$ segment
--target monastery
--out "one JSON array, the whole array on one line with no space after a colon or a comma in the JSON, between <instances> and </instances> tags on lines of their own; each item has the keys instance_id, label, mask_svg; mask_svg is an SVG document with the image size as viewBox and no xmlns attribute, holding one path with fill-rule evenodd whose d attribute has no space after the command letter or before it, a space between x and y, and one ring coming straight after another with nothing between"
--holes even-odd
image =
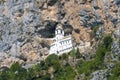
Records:
<instances>
[{"instance_id":1,"label":"monastery","mask_svg":"<svg viewBox=\"0 0 120 80\"><path fill-rule=\"evenodd\" d=\"M55 37L53 38L53 42L50 47L50 52L49 53L51 54L56 53L54 54L60 55L64 53L66 53L72 50L73 48L72 40L72 36L71 35L65 36L64 37L65 34L61 24L58 24L56 29L55 32Z\"/></svg>"}]
</instances>

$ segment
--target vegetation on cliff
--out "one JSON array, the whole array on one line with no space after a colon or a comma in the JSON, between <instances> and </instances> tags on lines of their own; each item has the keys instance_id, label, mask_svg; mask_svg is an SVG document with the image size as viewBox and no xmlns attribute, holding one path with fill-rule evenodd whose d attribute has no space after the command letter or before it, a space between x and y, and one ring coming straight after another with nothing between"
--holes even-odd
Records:
<instances>
[{"instance_id":1,"label":"vegetation on cliff","mask_svg":"<svg viewBox=\"0 0 120 80\"><path fill-rule=\"evenodd\" d=\"M17 62L13 64L10 68L3 70L1 68L0 76L0 80L33 80L73 80L81 77L78 75L84 74L85 76L85 78L83 79L89 80L91 76L91 73L97 70L102 70L106 69L106 66L104 61L105 57L105 55L109 52L110 52L112 41L112 40L111 36L107 36L103 38L103 42L99 44L98 48L96 52L95 57L90 60L86 60L80 53L78 49L77 50L73 49L70 53L61 55L62 56L58 56L54 54L48 56L45 60L40 62L39 64L35 65L32 67L27 69L23 68L22 67L21 65L17 63ZM119 79L120 75L119 76L120 67L120 63L116 63L116 65L111 71L111 75L108 74L107 76L109 80L115 80Z\"/></svg>"}]
</instances>

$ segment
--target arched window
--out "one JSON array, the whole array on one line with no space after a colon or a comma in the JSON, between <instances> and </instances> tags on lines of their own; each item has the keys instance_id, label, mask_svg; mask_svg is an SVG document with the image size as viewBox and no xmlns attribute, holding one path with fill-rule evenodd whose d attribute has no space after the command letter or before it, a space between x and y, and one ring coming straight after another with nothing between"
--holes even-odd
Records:
<instances>
[{"instance_id":1,"label":"arched window","mask_svg":"<svg viewBox=\"0 0 120 80\"><path fill-rule=\"evenodd\" d=\"M62 35L62 31L61 29L61 33Z\"/></svg>"}]
</instances>

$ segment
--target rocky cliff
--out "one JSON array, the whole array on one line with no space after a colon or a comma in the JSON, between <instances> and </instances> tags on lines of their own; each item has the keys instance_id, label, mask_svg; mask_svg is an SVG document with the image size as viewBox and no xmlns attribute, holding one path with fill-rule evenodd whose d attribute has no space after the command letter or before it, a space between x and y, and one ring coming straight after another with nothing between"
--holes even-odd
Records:
<instances>
[{"instance_id":1,"label":"rocky cliff","mask_svg":"<svg viewBox=\"0 0 120 80\"><path fill-rule=\"evenodd\" d=\"M42 55L46 55L49 49L49 45L48 41L43 38L50 38L54 37L54 31L56 27L56 26L59 22L62 23L66 34L72 34L77 44L80 44L81 40L83 42L89 42L93 41L94 43L94 37L90 37L92 32L95 27L99 26L95 34L99 35L100 37L104 34L109 34L114 32L118 36L113 45L113 48L116 48L115 50L113 49L113 52L117 52L116 51L120 53L118 44L118 40L120 36L120 0L0 0L0 64L5 65L10 65L13 61L18 61L22 64L29 63L36 63L42 59L43 59Z\"/></svg>"}]
</instances>

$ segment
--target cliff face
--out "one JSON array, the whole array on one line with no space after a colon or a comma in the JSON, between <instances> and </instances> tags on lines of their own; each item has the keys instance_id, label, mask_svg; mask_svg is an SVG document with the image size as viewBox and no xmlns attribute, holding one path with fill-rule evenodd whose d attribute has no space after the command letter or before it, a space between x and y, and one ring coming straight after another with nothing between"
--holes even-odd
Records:
<instances>
[{"instance_id":1,"label":"cliff face","mask_svg":"<svg viewBox=\"0 0 120 80\"><path fill-rule=\"evenodd\" d=\"M41 56L48 51L49 47L49 46L43 38L50 38L54 36L54 31L58 22L62 23L66 34L72 33L73 37L74 35L75 40L78 44L82 41L91 41L91 39L90 34L92 29L97 26L100 26L101 30L103 30L105 34L107 34L113 32L117 29L120 29L120 1L118 0L15 0L8 0L4 1L0 1L0 55L0 59L1 63L7 62L20 61L22 60L23 62L26 61L26 62L33 61L41 60ZM10 58L14 56L14 59Z\"/></svg>"}]
</instances>

